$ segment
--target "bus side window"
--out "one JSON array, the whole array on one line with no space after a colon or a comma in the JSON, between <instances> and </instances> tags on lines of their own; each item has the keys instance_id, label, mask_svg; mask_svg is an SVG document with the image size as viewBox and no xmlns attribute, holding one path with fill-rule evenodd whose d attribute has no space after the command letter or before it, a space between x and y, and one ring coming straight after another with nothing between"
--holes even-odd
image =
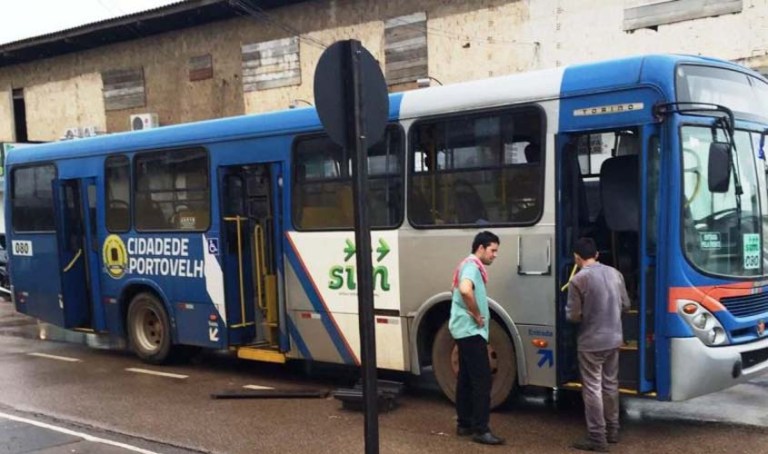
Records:
<instances>
[{"instance_id":1,"label":"bus side window","mask_svg":"<svg viewBox=\"0 0 768 454\"><path fill-rule=\"evenodd\" d=\"M543 113L537 108L526 107L502 112L455 115L442 119L418 121L413 127L412 163L408 198L409 202L409 218L415 226L448 225L522 225L535 223L543 210L543 179L545 155L543 151Z\"/></svg>"},{"instance_id":2,"label":"bus side window","mask_svg":"<svg viewBox=\"0 0 768 454\"><path fill-rule=\"evenodd\" d=\"M298 138L294 146L293 161L292 201L291 200L293 225L302 230L353 229L354 215L351 161L344 151L326 136L316 135ZM400 224L403 212L402 167L403 158L402 133L398 127L390 126L380 142L371 147L368 160L369 184L368 204L370 225L374 228L392 228Z\"/></svg>"},{"instance_id":3,"label":"bus side window","mask_svg":"<svg viewBox=\"0 0 768 454\"><path fill-rule=\"evenodd\" d=\"M210 188L207 151L202 148L189 148L140 153L134 158L136 173L134 195L136 202L134 217L137 230L155 230L168 231L179 230L202 231L208 229L210 222Z\"/></svg>"},{"instance_id":4,"label":"bus side window","mask_svg":"<svg viewBox=\"0 0 768 454\"><path fill-rule=\"evenodd\" d=\"M105 162L105 186L107 206L106 209L106 226L108 231L113 232L127 232L130 228L130 163L127 156L109 156Z\"/></svg>"},{"instance_id":5,"label":"bus side window","mask_svg":"<svg viewBox=\"0 0 768 454\"><path fill-rule=\"evenodd\" d=\"M11 200L12 212L12 226L15 232L55 231L53 195L52 190L52 182L56 175L56 168L52 165L43 165L13 169L12 176L12 196Z\"/></svg>"}]
</instances>

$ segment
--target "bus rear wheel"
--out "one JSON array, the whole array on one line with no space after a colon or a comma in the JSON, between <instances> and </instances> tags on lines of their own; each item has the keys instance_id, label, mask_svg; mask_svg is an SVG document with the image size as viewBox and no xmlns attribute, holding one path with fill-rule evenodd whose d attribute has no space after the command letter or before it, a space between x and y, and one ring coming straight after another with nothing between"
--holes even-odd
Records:
<instances>
[{"instance_id":1,"label":"bus rear wheel","mask_svg":"<svg viewBox=\"0 0 768 454\"><path fill-rule=\"evenodd\" d=\"M516 391L517 379L517 366L514 346L509 336L497 321L491 320L489 330L490 341L488 345L488 352L492 375L491 402L491 408L499 407L509 401ZM433 370L438 384L443 392L451 401L455 403L457 378L459 368L458 349L454 340L451 335L446 321L438 331L435 338L432 349L432 358Z\"/></svg>"},{"instance_id":2,"label":"bus rear wheel","mask_svg":"<svg viewBox=\"0 0 768 454\"><path fill-rule=\"evenodd\" d=\"M136 355L144 361L153 364L161 364L167 362L171 354L170 324L168 316L163 305L154 294L144 292L136 295L130 302L127 315L127 329L130 348Z\"/></svg>"}]
</instances>

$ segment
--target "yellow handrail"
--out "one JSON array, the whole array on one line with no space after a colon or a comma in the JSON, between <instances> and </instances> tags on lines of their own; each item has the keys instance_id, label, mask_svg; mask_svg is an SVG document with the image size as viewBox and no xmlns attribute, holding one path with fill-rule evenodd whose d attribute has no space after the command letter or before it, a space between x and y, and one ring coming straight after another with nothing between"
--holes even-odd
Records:
<instances>
[{"instance_id":1,"label":"yellow handrail","mask_svg":"<svg viewBox=\"0 0 768 454\"><path fill-rule=\"evenodd\" d=\"M257 303L259 308L263 310L267 310L266 300L262 291L262 287L264 259L264 253L263 230L260 224L257 224L254 228L254 241L256 245L255 249L256 253L255 261L256 265L256 269Z\"/></svg>"},{"instance_id":2,"label":"yellow handrail","mask_svg":"<svg viewBox=\"0 0 768 454\"><path fill-rule=\"evenodd\" d=\"M561 287L561 291L565 291L568 287L570 283L570 282L575 274L578 267L577 264L574 263L574 265L572 269L572 271L567 282Z\"/></svg>"},{"instance_id":3,"label":"yellow handrail","mask_svg":"<svg viewBox=\"0 0 768 454\"><path fill-rule=\"evenodd\" d=\"M239 293L241 305L241 324L232 325L233 328L237 327L241 327L252 324L252 322L246 322L244 292L243 264L242 249L242 242L241 223L247 219L238 215L234 217L225 217L224 221L234 221L237 225L237 239L238 261L239 289Z\"/></svg>"},{"instance_id":4,"label":"yellow handrail","mask_svg":"<svg viewBox=\"0 0 768 454\"><path fill-rule=\"evenodd\" d=\"M64 269L63 272L65 273L69 271L71 269L82 254L82 249L79 249L76 254L75 256Z\"/></svg>"}]
</instances>

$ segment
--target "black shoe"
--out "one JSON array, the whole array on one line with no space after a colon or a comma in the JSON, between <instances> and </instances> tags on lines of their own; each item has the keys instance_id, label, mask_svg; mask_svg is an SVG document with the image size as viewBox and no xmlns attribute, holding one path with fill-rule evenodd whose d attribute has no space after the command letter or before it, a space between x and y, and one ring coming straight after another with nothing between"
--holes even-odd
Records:
<instances>
[{"instance_id":1,"label":"black shoe","mask_svg":"<svg viewBox=\"0 0 768 454\"><path fill-rule=\"evenodd\" d=\"M491 445L500 445L504 444L505 440L496 436L489 431L482 434L476 434L472 437L472 441L480 444Z\"/></svg>"},{"instance_id":2,"label":"black shoe","mask_svg":"<svg viewBox=\"0 0 768 454\"><path fill-rule=\"evenodd\" d=\"M457 426L456 431L457 436L463 437L464 436L469 436L473 434L474 433L471 427L467 427Z\"/></svg>"},{"instance_id":3,"label":"black shoe","mask_svg":"<svg viewBox=\"0 0 768 454\"><path fill-rule=\"evenodd\" d=\"M620 436L618 431L614 432L608 432L606 437L609 444L614 444L619 443L620 439Z\"/></svg>"},{"instance_id":4,"label":"black shoe","mask_svg":"<svg viewBox=\"0 0 768 454\"><path fill-rule=\"evenodd\" d=\"M593 440L589 438L585 438L576 442L572 444L572 447L578 450L597 452L610 452L607 443L601 443Z\"/></svg>"}]
</instances>

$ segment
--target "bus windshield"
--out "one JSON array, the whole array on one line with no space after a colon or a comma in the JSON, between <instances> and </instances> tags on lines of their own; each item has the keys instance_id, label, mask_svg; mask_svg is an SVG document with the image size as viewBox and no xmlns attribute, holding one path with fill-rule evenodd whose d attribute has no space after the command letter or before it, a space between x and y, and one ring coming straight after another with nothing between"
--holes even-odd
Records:
<instances>
[{"instance_id":1,"label":"bus windshield","mask_svg":"<svg viewBox=\"0 0 768 454\"><path fill-rule=\"evenodd\" d=\"M724 193L709 192L707 178L707 165L709 145L714 141L724 141L723 131L714 132L710 127L689 125L681 128L683 171L683 233L685 252L691 263L703 271L714 274L729 276L762 276L764 272L765 253L763 249L766 233L762 227L762 220L768 216L765 197L765 177L762 160L758 159L754 133L737 129L734 135L736 151L734 162L743 194L737 195L735 179L732 174L728 191Z\"/></svg>"},{"instance_id":2,"label":"bus windshield","mask_svg":"<svg viewBox=\"0 0 768 454\"><path fill-rule=\"evenodd\" d=\"M765 111L764 106L768 105L768 84L759 78L740 72L719 68L689 65L681 65L677 70L676 80L677 102L711 103L730 107L733 112L743 114L747 116L767 118L768 114Z\"/></svg>"}]
</instances>

